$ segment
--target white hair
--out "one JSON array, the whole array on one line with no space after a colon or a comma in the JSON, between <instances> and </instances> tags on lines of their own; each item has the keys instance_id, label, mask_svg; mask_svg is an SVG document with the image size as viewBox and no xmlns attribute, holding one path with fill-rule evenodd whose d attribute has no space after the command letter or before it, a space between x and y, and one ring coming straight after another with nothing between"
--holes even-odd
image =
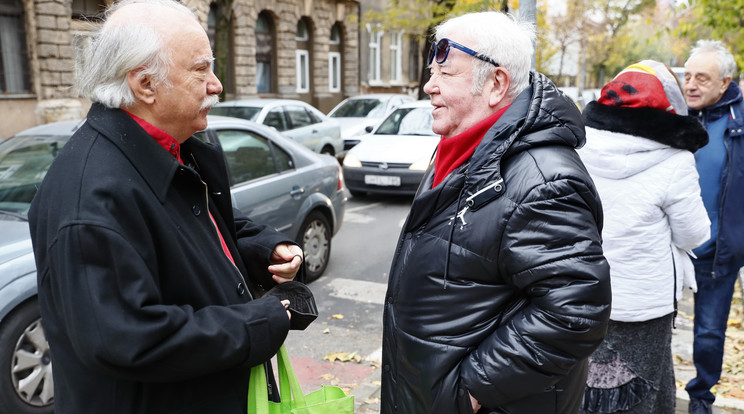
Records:
<instances>
[{"instance_id":1,"label":"white hair","mask_svg":"<svg viewBox=\"0 0 744 414\"><path fill-rule=\"evenodd\" d=\"M733 56L721 41L707 40L699 40L691 51L690 57L685 64L694 56L701 53L714 53L718 61L718 67L721 80L722 79L729 77L733 78L737 70L736 64Z\"/></svg>"},{"instance_id":2,"label":"white hair","mask_svg":"<svg viewBox=\"0 0 744 414\"><path fill-rule=\"evenodd\" d=\"M536 34L534 26L530 23L518 21L510 15L495 11L470 13L449 19L435 28L435 38L437 42L454 32L465 37L474 43L464 45L489 58L496 62L508 72L511 78L511 83L506 96L510 99L514 99L525 89L529 86L529 77ZM471 93L480 94L487 78L495 68L492 64L475 58L473 68L473 82Z\"/></svg>"},{"instance_id":3,"label":"white hair","mask_svg":"<svg viewBox=\"0 0 744 414\"><path fill-rule=\"evenodd\" d=\"M196 15L185 6L174 0L122 0L113 4L106 12L106 21L99 30L93 33L90 44L76 56L77 82L77 89L82 96L95 103L100 103L110 108L126 107L135 103L135 98L129 86L128 79L129 72L138 68L144 68L138 72L138 76L151 76L153 87L167 85L168 71L171 61L170 53L163 45L163 36L150 24L132 19L122 22L111 23L109 19L115 12L128 5L138 3L166 7L188 14L198 21Z\"/></svg>"}]
</instances>

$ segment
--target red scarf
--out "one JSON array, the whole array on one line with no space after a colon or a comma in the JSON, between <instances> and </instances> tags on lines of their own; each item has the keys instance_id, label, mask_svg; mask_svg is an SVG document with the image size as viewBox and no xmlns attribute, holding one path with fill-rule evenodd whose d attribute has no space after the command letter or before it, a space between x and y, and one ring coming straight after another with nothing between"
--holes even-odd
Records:
<instances>
[{"instance_id":1,"label":"red scarf","mask_svg":"<svg viewBox=\"0 0 744 414\"><path fill-rule=\"evenodd\" d=\"M470 158L488 130L494 125L503 114L509 106L506 106L460 134L449 138L442 136L436 152L435 163L435 171L432 189L440 183L454 170Z\"/></svg>"},{"instance_id":2,"label":"red scarf","mask_svg":"<svg viewBox=\"0 0 744 414\"><path fill-rule=\"evenodd\" d=\"M175 157L179 162L183 164L180 155L180 144L171 135L159 128L125 110L124 111L134 120L152 137L165 149Z\"/></svg>"}]
</instances>

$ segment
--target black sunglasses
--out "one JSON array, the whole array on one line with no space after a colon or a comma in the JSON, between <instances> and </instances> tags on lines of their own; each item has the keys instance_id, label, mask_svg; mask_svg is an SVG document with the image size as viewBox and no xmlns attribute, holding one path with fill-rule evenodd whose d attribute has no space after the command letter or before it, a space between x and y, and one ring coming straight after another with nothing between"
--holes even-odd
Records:
<instances>
[{"instance_id":1,"label":"black sunglasses","mask_svg":"<svg viewBox=\"0 0 744 414\"><path fill-rule=\"evenodd\" d=\"M464 52L476 58L492 64L497 67L501 66L492 59L456 42L446 38L442 38L439 42L432 42L431 49L428 60L428 65L431 65L432 61L436 58L436 62L439 64L443 64L447 59L451 46Z\"/></svg>"}]
</instances>

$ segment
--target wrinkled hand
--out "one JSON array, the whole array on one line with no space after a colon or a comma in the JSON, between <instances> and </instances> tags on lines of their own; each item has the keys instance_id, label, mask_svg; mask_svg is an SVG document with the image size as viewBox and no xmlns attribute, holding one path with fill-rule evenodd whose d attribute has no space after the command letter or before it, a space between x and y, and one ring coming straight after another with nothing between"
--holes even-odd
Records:
<instances>
[{"instance_id":1,"label":"wrinkled hand","mask_svg":"<svg viewBox=\"0 0 744 414\"><path fill-rule=\"evenodd\" d=\"M274 281L280 284L294 279L303 261L303 252L301 248L293 244L283 243L276 246L271 257L271 265L267 268L272 275Z\"/></svg>"},{"instance_id":2,"label":"wrinkled hand","mask_svg":"<svg viewBox=\"0 0 744 414\"><path fill-rule=\"evenodd\" d=\"M473 408L473 413L477 413L480 409L481 408L481 404L468 392L468 395L470 399L471 405Z\"/></svg>"},{"instance_id":3,"label":"wrinkled hand","mask_svg":"<svg viewBox=\"0 0 744 414\"><path fill-rule=\"evenodd\" d=\"M291 314L289 310L288 311L289 304L290 306L290 301L288 300L282 300L281 302L283 305L285 309L289 319L291 320Z\"/></svg>"}]
</instances>

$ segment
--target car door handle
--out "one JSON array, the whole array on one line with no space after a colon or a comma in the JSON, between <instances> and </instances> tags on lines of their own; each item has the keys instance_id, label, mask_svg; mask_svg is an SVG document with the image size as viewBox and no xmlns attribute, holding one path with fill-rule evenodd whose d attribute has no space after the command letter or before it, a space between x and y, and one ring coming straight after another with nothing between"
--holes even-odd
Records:
<instances>
[{"instance_id":1,"label":"car door handle","mask_svg":"<svg viewBox=\"0 0 744 414\"><path fill-rule=\"evenodd\" d=\"M305 190L304 188L299 187L295 186L290 192L289 194L294 197L297 196L304 194Z\"/></svg>"}]
</instances>

